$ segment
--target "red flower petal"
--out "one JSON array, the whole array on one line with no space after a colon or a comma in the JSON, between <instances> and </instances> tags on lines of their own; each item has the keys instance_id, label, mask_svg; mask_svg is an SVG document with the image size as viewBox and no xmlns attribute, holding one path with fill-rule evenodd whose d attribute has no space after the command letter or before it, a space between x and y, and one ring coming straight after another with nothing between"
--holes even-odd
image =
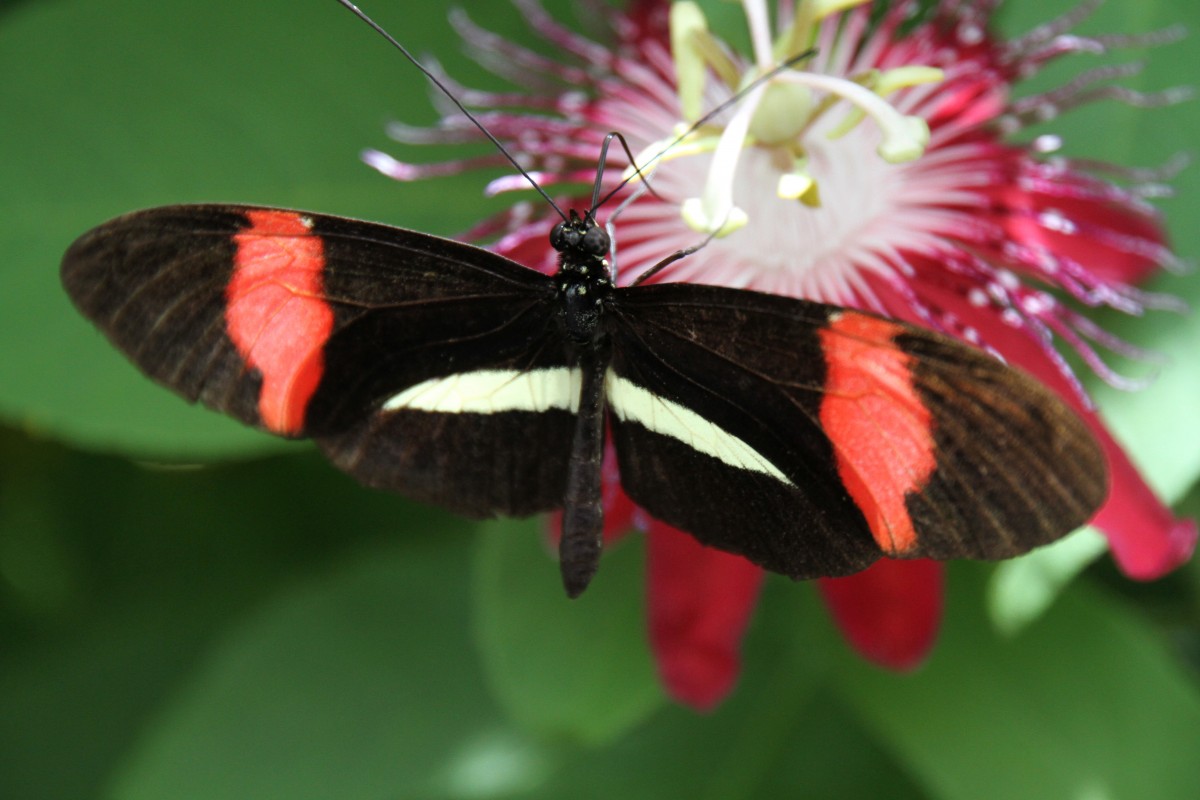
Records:
<instances>
[{"instance_id":1,"label":"red flower petal","mask_svg":"<svg viewBox=\"0 0 1200 800\"><path fill-rule=\"evenodd\" d=\"M848 577L821 579L818 585L836 623L849 642L864 658L889 669L907 671L920 666L935 642L942 614L943 580L943 564L929 560L894 560L885 558L863 571Z\"/></svg>"},{"instance_id":2,"label":"red flower petal","mask_svg":"<svg viewBox=\"0 0 1200 800\"><path fill-rule=\"evenodd\" d=\"M701 545L692 536L657 522L651 526L647 539L647 565L650 644L658 665L660 676L669 694L679 702L701 710L712 709L731 691L740 669L740 643L756 603L763 576L762 570L743 558Z\"/></svg>"},{"instance_id":3,"label":"red flower petal","mask_svg":"<svg viewBox=\"0 0 1200 800\"><path fill-rule=\"evenodd\" d=\"M1133 203L1129 196L1109 185L1080 174L1029 161L1014 150L1009 155L1015 175L989 193L993 206L992 213L1009 238L1037 252L1053 253L1056 258L1083 265L1096 280L1130 284L1141 282L1161 270L1159 250L1164 243L1160 220L1154 210ZM1047 216L1067 224L1063 230L1045 221Z\"/></svg>"},{"instance_id":4,"label":"red flower petal","mask_svg":"<svg viewBox=\"0 0 1200 800\"><path fill-rule=\"evenodd\" d=\"M1197 543L1198 530L1195 520L1177 518L1158 500L1119 445L1102 427L1098 417L1092 413L1089 419L1106 454L1110 471L1111 492L1109 500L1102 508L1092 523L1106 534L1114 558L1125 575L1138 580L1153 580L1171 571L1189 559Z\"/></svg>"},{"instance_id":5,"label":"red flower petal","mask_svg":"<svg viewBox=\"0 0 1200 800\"><path fill-rule=\"evenodd\" d=\"M982 138L974 129L941 147L958 150L959 156L942 164L970 165L986 184L970 188L977 197L977 208L948 203L946 209L963 216L957 230L950 224L941 229L948 242L984 258L988 262L1060 287L1074 280L1086 287L1109 286L1114 290L1146 280L1172 261L1159 213L1129 192L1076 169L1035 161L1027 150Z\"/></svg>"},{"instance_id":6,"label":"red flower petal","mask_svg":"<svg viewBox=\"0 0 1200 800\"><path fill-rule=\"evenodd\" d=\"M645 40L654 40L666 44L669 40L669 17L670 3L663 0L634 0L628 4L624 13L614 20L621 45L644 46Z\"/></svg>"}]
</instances>

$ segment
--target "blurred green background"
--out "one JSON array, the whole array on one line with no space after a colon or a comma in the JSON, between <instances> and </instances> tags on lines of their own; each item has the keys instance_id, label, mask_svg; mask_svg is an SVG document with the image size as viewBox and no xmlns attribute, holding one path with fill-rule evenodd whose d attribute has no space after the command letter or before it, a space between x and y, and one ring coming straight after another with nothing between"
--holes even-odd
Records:
<instances>
[{"instance_id":1,"label":"blurred green background","mask_svg":"<svg viewBox=\"0 0 1200 800\"><path fill-rule=\"evenodd\" d=\"M1155 584L1133 585L1101 558L1019 634L1000 636L985 600L992 567L956 563L949 571L946 626L929 666L912 676L891 675L860 662L839 638L809 586L771 579L748 637L743 678L731 699L709 716L672 706L658 689L644 637L641 543L634 536L606 557L602 578L580 602L566 602L536 521L476 524L355 486L304 445L283 445L183 402L146 381L70 308L56 278L60 253L81 232L125 210L186 201L239 201L307 208L453 234L501 205L481 198L482 176L398 186L358 162L361 147L387 148L386 121L432 122L428 90L409 65L331 0L171 3L142 0L34 0L0 3L0 480L0 798L325 798L636 797L1195 798L1200 790L1200 570L1194 562ZM1183 513L1200 514L1200 374L1197 319L1158 313L1136 321L1105 316L1106 326L1174 358L1152 389L1135 395L1097 390L1114 427L1157 486ZM1100 103L1054 123L1074 154L1151 167L1194 145L1200 110L1195 103L1153 111ZM366 9L416 52L433 54L468 83L496 85L463 58L441 4L374 0ZM1179 22L1200 30L1200 11L1192 0L1109 0L1084 31L1141 33ZM1162 200L1178 251L1187 259L1200 253L1200 169L1178 178L1179 197ZM1151 50L1147 71L1127 83L1146 90L1197 82L1193 43ZM1075 4L1061 0L1010 0L1001 19L1005 30L1024 31ZM459 2L482 25L522 41L530 36L506 2ZM1155 286L1200 304L1200 277L1164 277ZM1080 56L1040 82L1055 86L1098 59Z\"/></svg>"}]
</instances>

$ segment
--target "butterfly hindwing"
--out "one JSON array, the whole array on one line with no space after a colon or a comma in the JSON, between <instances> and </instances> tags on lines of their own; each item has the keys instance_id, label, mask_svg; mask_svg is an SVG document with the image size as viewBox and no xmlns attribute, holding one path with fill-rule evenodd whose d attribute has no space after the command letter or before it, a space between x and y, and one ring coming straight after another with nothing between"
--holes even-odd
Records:
<instances>
[{"instance_id":1,"label":"butterfly hindwing","mask_svg":"<svg viewBox=\"0 0 1200 800\"><path fill-rule=\"evenodd\" d=\"M623 483L631 496L655 516L691 532L704 543L742 554L764 567L798 578L845 574L861 569L879 557L1001 558L1054 539L1086 521L1105 493L1103 461L1091 435L1062 402L1028 377L975 350L932 333L860 313L787 298L722 288L664 284L618 290L610 405ZM678 424L688 414L712 424L708 429Z\"/></svg>"},{"instance_id":2,"label":"butterfly hindwing","mask_svg":"<svg viewBox=\"0 0 1200 800\"><path fill-rule=\"evenodd\" d=\"M367 356L378 359L372 372L348 378L352 395L372 397L369 407L343 404L333 416L343 416L351 424L330 434L317 433L315 438L332 461L365 485L387 489L472 516L523 515L561 507L580 386L578 370L571 365L558 329L545 306L533 305L506 321L497 319L507 310L494 307L458 310L472 315L473 325L497 323L489 336L467 335L405 347L391 328L411 324L405 315L384 314L371 324L373 336L355 334L345 346L355 346L351 363L372 363ZM351 356L334 337L330 351L344 360ZM426 365L418 374L410 364ZM313 404L323 402L319 392Z\"/></svg>"}]
</instances>

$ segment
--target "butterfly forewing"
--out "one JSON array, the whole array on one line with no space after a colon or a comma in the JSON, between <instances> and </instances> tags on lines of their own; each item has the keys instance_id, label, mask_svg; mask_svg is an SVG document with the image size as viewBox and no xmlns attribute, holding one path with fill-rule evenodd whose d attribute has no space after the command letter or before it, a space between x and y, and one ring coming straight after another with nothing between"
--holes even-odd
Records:
<instances>
[{"instance_id":1,"label":"butterfly forewing","mask_svg":"<svg viewBox=\"0 0 1200 800\"><path fill-rule=\"evenodd\" d=\"M232 277L236 247L233 236L249 223L241 209L221 207L165 207L123 216L98 227L79 238L64 255L61 272L63 284L76 306L148 375L174 389L191 401L197 400L250 424L260 424L256 405L262 376L246 368L225 328L226 290Z\"/></svg>"},{"instance_id":2,"label":"butterfly forewing","mask_svg":"<svg viewBox=\"0 0 1200 800\"><path fill-rule=\"evenodd\" d=\"M937 463L922 491L909 497L908 510L921 532L921 554L942 559L965 557L997 559L1011 557L1048 542L1088 522L1107 494L1106 458L1079 416L1039 382L973 349L915 328L895 338L895 345L912 357L914 385L936 424L932 427Z\"/></svg>"},{"instance_id":3,"label":"butterfly forewing","mask_svg":"<svg viewBox=\"0 0 1200 800\"><path fill-rule=\"evenodd\" d=\"M614 357L610 402L623 486L649 512L715 546L742 554L766 568L799 578L851 573L880 557L997 558L1014 555L1056 538L1084 523L1105 495L1104 461L1085 426L1055 397L1033 380L962 344L894 322L834 307L726 288L665 284L619 290L613 319ZM628 388L628 384L648 388L653 400Z\"/></svg>"},{"instance_id":4,"label":"butterfly forewing","mask_svg":"<svg viewBox=\"0 0 1200 800\"><path fill-rule=\"evenodd\" d=\"M78 240L63 258L63 283L81 311L149 375L193 400L280 435L313 435L337 464L365 483L404 493L472 515L527 513L560 505L573 419L568 352L557 329L552 279L474 247L427 235L349 219L250 206L171 206L132 213L98 227ZM443 379L442 395L457 377L492 372L492 385L459 378L458 385L476 393L499 392L499 404L476 398L476 406L465 409L444 397L441 407L429 404L438 387L405 405L404 392ZM537 372L543 378L538 385L521 384L519 376ZM507 392L495 381L497 371L511 376ZM523 398L529 393L541 393L537 412Z\"/></svg>"}]
</instances>

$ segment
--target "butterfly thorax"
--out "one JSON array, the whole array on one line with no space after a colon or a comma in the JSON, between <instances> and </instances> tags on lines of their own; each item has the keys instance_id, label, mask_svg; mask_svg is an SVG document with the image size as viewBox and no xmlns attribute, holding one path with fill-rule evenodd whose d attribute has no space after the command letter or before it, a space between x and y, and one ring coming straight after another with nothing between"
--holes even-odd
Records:
<instances>
[{"instance_id":1,"label":"butterfly thorax","mask_svg":"<svg viewBox=\"0 0 1200 800\"><path fill-rule=\"evenodd\" d=\"M600 334L599 321L605 306L613 291L610 268L607 258L610 247L610 237L589 214L581 218L573 209L569 219L556 225L550 235L550 243L559 254L559 267L556 277L564 326L569 339L578 344L588 344L596 341Z\"/></svg>"}]
</instances>

